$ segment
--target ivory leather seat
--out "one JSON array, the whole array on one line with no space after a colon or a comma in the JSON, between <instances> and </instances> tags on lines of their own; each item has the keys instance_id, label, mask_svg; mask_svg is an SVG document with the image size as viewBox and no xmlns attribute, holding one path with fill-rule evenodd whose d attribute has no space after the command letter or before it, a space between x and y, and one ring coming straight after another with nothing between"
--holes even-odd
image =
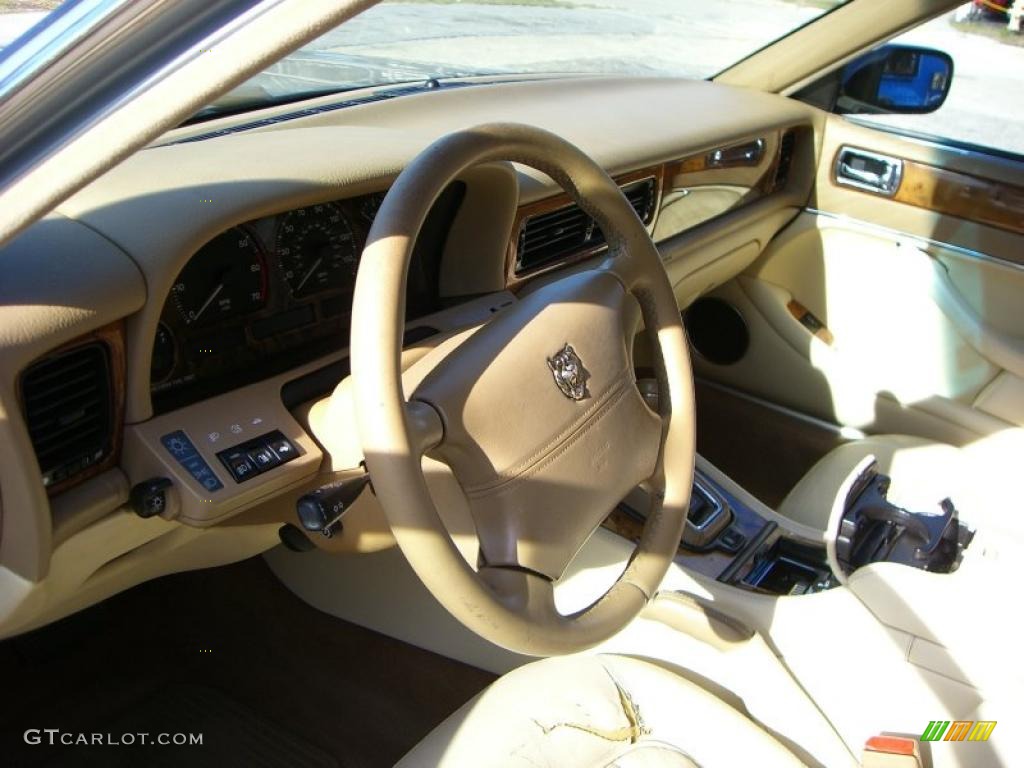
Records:
<instances>
[{"instance_id":1,"label":"ivory leather seat","mask_svg":"<svg viewBox=\"0 0 1024 768\"><path fill-rule=\"evenodd\" d=\"M661 666L629 657L606 655L553 657L528 664L505 675L443 722L399 763L400 768L481 766L507 768L534 768L538 766L646 768L708 768L756 765L762 768L803 765L785 746L741 713L702 688Z\"/></svg>"},{"instance_id":2,"label":"ivory leather seat","mask_svg":"<svg viewBox=\"0 0 1024 768\"><path fill-rule=\"evenodd\" d=\"M823 530L827 524L831 508L843 482L865 456L874 455L879 471L892 479L888 499L898 506L914 511L938 510L939 501L948 497L953 501L963 519L974 527L1017 537L1024 537L1024 519L1018 514L1024 495L1024 483L1019 466L1019 457L1024 454L1024 430L1010 429L961 447L905 435L876 435L842 445L820 459L790 492L779 507L779 513L798 522Z\"/></svg>"}]
</instances>

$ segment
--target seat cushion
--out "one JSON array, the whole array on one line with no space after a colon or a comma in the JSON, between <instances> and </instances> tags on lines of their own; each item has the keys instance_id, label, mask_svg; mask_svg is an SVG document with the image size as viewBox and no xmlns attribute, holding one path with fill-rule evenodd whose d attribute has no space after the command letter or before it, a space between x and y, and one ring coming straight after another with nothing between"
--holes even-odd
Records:
<instances>
[{"instance_id":1,"label":"seat cushion","mask_svg":"<svg viewBox=\"0 0 1024 768\"><path fill-rule=\"evenodd\" d=\"M1020 456L1024 455L1024 429L1009 429L980 438L959 448L950 445L903 435L872 436L836 448L819 461L786 497L778 510L781 515L824 531L834 501L844 480L863 458L870 454L876 457L881 472L889 476L892 482L888 497L894 504L913 511L937 510L941 499L951 498L961 519L991 542L1013 543L1017 547L1024 546L1024 476L1020 469Z\"/></svg>"},{"instance_id":2,"label":"seat cushion","mask_svg":"<svg viewBox=\"0 0 1024 768\"><path fill-rule=\"evenodd\" d=\"M598 766L678 768L754 765L762 767L802 765L795 756L754 722L707 691L660 666L632 658L606 655L558 657L535 662L508 673L442 723L398 764L403 768L426 766L491 766L515 768Z\"/></svg>"},{"instance_id":3,"label":"seat cushion","mask_svg":"<svg viewBox=\"0 0 1024 768\"><path fill-rule=\"evenodd\" d=\"M832 505L844 481L865 456L874 455L880 472L890 477L892 481L888 497L893 504L914 511L937 511L939 502L950 497L968 520L977 512L976 491L971 482L979 480L964 452L950 445L904 435L879 435L852 442L836 448L816 463L786 497L778 509L779 513L791 519L822 530L826 527Z\"/></svg>"}]
</instances>

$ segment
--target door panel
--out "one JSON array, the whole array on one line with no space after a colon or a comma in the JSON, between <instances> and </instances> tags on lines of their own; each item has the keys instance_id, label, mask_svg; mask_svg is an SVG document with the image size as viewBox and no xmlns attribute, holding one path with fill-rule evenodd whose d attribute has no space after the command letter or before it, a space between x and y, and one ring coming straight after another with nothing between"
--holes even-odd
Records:
<instances>
[{"instance_id":1,"label":"door panel","mask_svg":"<svg viewBox=\"0 0 1024 768\"><path fill-rule=\"evenodd\" d=\"M830 116L827 120L811 208L878 225L896 231L973 250L990 257L1024 265L1023 241L1019 232L983 223L989 214L986 209L1001 207L985 200L987 195L1008 196L1018 200L1024 183L1024 171L1019 163L999 156L968 152L894 134L857 124L839 116ZM914 168L901 183L895 199L835 183L835 162L837 154L844 145L904 160L906 168ZM954 192L947 191L953 182L947 172L937 193L925 190L927 169L937 169L934 174L944 171L962 175ZM973 210L977 216L966 218L948 213L950 195L967 200L966 210ZM1004 214L1024 227L1024 209L1010 209ZM978 182L987 182L984 193L978 191ZM935 177L928 184L939 181ZM897 202L905 196L906 202Z\"/></svg>"},{"instance_id":2,"label":"door panel","mask_svg":"<svg viewBox=\"0 0 1024 768\"><path fill-rule=\"evenodd\" d=\"M743 274L713 294L737 307L749 326L750 348L741 361L723 367L698 358L694 363L699 375L817 417L874 432L900 432L960 444L1024 423L1024 223L1022 167L1004 159L971 155L829 118L813 203ZM836 157L842 147L853 147L902 160L902 180L891 196L836 182Z\"/></svg>"}]
</instances>

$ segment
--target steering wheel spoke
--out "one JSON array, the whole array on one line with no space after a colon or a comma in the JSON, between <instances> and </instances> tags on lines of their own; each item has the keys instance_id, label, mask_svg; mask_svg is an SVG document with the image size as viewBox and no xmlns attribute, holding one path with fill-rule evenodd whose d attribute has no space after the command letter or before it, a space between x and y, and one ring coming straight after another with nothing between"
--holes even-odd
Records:
<instances>
[{"instance_id":1,"label":"steering wheel spoke","mask_svg":"<svg viewBox=\"0 0 1024 768\"><path fill-rule=\"evenodd\" d=\"M428 403L414 399L405 404L405 415L410 437L411 446L420 456L436 448L442 444L444 436L444 427L440 414Z\"/></svg>"},{"instance_id":2,"label":"steering wheel spoke","mask_svg":"<svg viewBox=\"0 0 1024 768\"><path fill-rule=\"evenodd\" d=\"M554 598L554 585L551 580L541 575L526 570L498 567L482 566L479 571L480 577L498 599L507 609L529 621L536 622L549 622L559 617Z\"/></svg>"},{"instance_id":3,"label":"steering wheel spoke","mask_svg":"<svg viewBox=\"0 0 1024 768\"><path fill-rule=\"evenodd\" d=\"M631 292L643 281L645 272L642 264L631 249L622 244L613 245L601 267L605 271L615 276L623 286L626 291Z\"/></svg>"}]
</instances>

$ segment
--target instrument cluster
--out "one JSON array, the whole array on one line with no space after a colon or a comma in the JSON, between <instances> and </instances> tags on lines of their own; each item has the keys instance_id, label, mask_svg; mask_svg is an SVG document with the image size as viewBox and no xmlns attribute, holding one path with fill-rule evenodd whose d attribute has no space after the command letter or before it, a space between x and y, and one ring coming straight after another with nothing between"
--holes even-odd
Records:
<instances>
[{"instance_id":1,"label":"instrument cluster","mask_svg":"<svg viewBox=\"0 0 1024 768\"><path fill-rule=\"evenodd\" d=\"M206 243L182 269L164 306L154 343L151 370L151 390L155 411L164 412L292 368L346 346L356 274L366 236L384 192L352 199L318 204L247 222L225 231ZM410 282L410 312L424 314L436 301L436 280L429 279L434 269L421 265L410 273L429 278ZM428 259L441 258L439 245Z\"/></svg>"}]
</instances>

